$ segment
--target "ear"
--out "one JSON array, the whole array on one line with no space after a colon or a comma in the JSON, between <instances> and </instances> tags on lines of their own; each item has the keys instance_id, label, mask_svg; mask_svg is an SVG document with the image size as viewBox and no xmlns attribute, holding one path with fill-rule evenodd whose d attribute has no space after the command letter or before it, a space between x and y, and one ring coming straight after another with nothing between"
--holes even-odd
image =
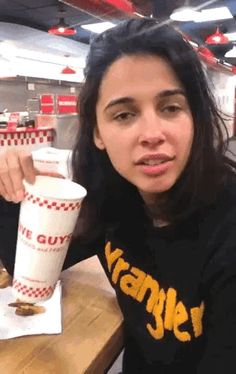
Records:
<instances>
[{"instance_id":1,"label":"ear","mask_svg":"<svg viewBox=\"0 0 236 374\"><path fill-rule=\"evenodd\" d=\"M93 137L94 143L98 149L103 150L105 149L105 146L101 137L99 130L96 126L93 132Z\"/></svg>"}]
</instances>

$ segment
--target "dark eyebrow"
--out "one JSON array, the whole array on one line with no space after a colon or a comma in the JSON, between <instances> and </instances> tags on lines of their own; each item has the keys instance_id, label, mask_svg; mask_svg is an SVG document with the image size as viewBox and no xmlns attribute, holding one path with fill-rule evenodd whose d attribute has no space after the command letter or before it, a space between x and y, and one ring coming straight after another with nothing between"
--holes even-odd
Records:
<instances>
[{"instance_id":1,"label":"dark eyebrow","mask_svg":"<svg viewBox=\"0 0 236 374\"><path fill-rule=\"evenodd\" d=\"M162 98L164 98L169 96L178 95L184 95L182 96L186 97L186 95L183 89L175 89L171 90L165 90L160 92L157 96L157 97Z\"/></svg>"},{"instance_id":2,"label":"dark eyebrow","mask_svg":"<svg viewBox=\"0 0 236 374\"><path fill-rule=\"evenodd\" d=\"M104 111L105 111L111 107L120 104L128 104L133 103L136 101L131 97L122 97L110 101L106 106L104 109ZM184 90L182 89L173 89L171 90L165 90L158 93L156 97L159 98L163 98L175 95L181 95L186 96Z\"/></svg>"},{"instance_id":3,"label":"dark eyebrow","mask_svg":"<svg viewBox=\"0 0 236 374\"><path fill-rule=\"evenodd\" d=\"M129 97L123 97L121 98L115 99L110 101L104 109L104 111L105 111L111 107L115 105L122 104L133 103L135 100L133 98Z\"/></svg>"}]
</instances>

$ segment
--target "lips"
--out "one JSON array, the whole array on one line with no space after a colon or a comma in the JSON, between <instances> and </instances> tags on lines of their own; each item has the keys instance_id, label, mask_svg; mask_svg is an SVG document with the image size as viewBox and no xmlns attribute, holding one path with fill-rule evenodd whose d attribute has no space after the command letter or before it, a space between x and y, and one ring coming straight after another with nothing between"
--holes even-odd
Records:
<instances>
[{"instance_id":1,"label":"lips","mask_svg":"<svg viewBox=\"0 0 236 374\"><path fill-rule=\"evenodd\" d=\"M172 161L176 158L167 154L163 154L158 153L160 154L151 154L145 155L138 159L136 163L135 164L138 169L142 174L147 176L150 177L159 177L165 175L171 167L172 165Z\"/></svg>"},{"instance_id":2,"label":"lips","mask_svg":"<svg viewBox=\"0 0 236 374\"><path fill-rule=\"evenodd\" d=\"M147 165L152 166L159 165L166 162L171 161L175 158L174 157L163 153L161 154L153 154L145 155L140 158L139 158L135 164L138 165Z\"/></svg>"}]
</instances>

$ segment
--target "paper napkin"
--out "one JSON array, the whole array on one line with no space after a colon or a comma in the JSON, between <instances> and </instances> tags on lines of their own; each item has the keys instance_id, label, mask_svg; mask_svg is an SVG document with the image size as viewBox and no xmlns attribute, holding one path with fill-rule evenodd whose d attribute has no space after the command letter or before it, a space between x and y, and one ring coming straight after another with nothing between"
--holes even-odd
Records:
<instances>
[{"instance_id":1,"label":"paper napkin","mask_svg":"<svg viewBox=\"0 0 236 374\"><path fill-rule=\"evenodd\" d=\"M45 307L45 312L29 316L22 316L15 314L16 308L7 305L16 301L12 292L12 287L0 288L0 339L8 339L27 335L50 334L58 334L62 332L61 313L61 284L59 280L52 297L48 300L42 302L38 302L36 305Z\"/></svg>"}]
</instances>

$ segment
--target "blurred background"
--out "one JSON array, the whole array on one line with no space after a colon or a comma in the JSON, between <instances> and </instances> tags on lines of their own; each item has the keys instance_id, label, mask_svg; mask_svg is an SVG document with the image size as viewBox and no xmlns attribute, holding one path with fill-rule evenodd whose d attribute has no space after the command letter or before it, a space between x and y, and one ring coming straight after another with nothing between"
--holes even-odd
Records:
<instances>
[{"instance_id":1,"label":"blurred background","mask_svg":"<svg viewBox=\"0 0 236 374\"><path fill-rule=\"evenodd\" d=\"M226 113L230 116L227 125L230 137L234 137L236 132L235 107L236 67L236 0L230 0L64 0L40 0L36 1L26 0L0 0L0 130L13 129L51 128L51 133L46 133L47 140L38 145L22 143L34 149L39 146L50 145L61 148L71 148L73 144L72 133L79 123L76 103L79 99L79 93L84 76L83 71L91 37L130 17L153 17L161 24L165 23L172 24L180 30L196 50L200 57L219 106ZM18 137L6 138L0 133L0 143L1 147L19 145Z\"/></svg>"}]
</instances>

